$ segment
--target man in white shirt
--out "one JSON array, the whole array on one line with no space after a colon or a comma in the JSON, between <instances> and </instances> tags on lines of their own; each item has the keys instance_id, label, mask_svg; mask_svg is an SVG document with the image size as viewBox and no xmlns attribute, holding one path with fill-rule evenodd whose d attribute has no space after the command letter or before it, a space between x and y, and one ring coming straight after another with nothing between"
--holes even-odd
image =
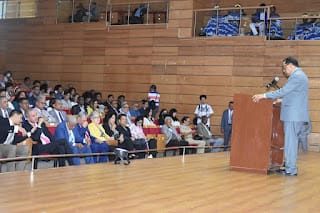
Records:
<instances>
[{"instance_id":1,"label":"man in white shirt","mask_svg":"<svg viewBox=\"0 0 320 213\"><path fill-rule=\"evenodd\" d=\"M214 113L213 109L212 108L209 104L206 103L207 96L205 95L200 95L200 104L196 106L195 112L194 113L197 118L197 124L201 123L201 117L206 116L208 119L206 124L210 130L210 118Z\"/></svg>"},{"instance_id":2,"label":"man in white shirt","mask_svg":"<svg viewBox=\"0 0 320 213\"><path fill-rule=\"evenodd\" d=\"M14 110L10 113L8 118L0 118L0 157L5 156L8 158L23 157L27 156L29 152L29 148L23 140L27 134L26 130L20 126L22 122L22 113L16 110ZM20 171L24 169L26 163L25 159L21 161L12 161L7 163L7 171L11 172L16 170ZM20 132L23 137L16 137L18 132Z\"/></svg>"}]
</instances>

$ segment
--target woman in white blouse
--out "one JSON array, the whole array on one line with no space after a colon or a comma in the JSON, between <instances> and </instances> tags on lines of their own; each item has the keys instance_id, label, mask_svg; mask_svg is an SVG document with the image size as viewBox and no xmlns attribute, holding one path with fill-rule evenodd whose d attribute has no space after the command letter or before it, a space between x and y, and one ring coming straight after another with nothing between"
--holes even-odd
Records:
<instances>
[{"instance_id":1,"label":"woman in white blouse","mask_svg":"<svg viewBox=\"0 0 320 213\"><path fill-rule=\"evenodd\" d=\"M154 126L154 127L156 126L153 119L152 114L152 110L151 108L147 108L143 119L143 126L145 127Z\"/></svg>"}]
</instances>

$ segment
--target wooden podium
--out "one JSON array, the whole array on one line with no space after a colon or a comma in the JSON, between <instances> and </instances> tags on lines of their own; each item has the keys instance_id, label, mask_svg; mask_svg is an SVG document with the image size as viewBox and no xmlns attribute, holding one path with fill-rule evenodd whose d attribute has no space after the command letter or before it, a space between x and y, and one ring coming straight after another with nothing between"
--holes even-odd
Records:
<instances>
[{"instance_id":1,"label":"wooden podium","mask_svg":"<svg viewBox=\"0 0 320 213\"><path fill-rule=\"evenodd\" d=\"M281 166L283 162L283 147L284 143L283 124L280 120L280 106L274 106L272 100L262 100L257 103L252 102L252 95L240 94L235 94L234 99L234 106L233 121L231 147L230 164L232 170L244 171L267 174L270 169Z\"/></svg>"}]
</instances>

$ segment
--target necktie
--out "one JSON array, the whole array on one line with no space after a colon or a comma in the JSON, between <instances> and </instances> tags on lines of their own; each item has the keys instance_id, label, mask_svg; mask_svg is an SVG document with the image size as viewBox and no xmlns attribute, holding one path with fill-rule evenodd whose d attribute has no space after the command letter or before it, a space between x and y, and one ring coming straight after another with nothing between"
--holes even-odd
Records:
<instances>
[{"instance_id":1,"label":"necktie","mask_svg":"<svg viewBox=\"0 0 320 213\"><path fill-rule=\"evenodd\" d=\"M43 145L50 144L51 142L49 138L43 133L41 133L40 138L41 141Z\"/></svg>"},{"instance_id":2,"label":"necktie","mask_svg":"<svg viewBox=\"0 0 320 213\"><path fill-rule=\"evenodd\" d=\"M59 113L60 122L63 122L64 120L64 119L61 112L59 110L58 115Z\"/></svg>"}]
</instances>

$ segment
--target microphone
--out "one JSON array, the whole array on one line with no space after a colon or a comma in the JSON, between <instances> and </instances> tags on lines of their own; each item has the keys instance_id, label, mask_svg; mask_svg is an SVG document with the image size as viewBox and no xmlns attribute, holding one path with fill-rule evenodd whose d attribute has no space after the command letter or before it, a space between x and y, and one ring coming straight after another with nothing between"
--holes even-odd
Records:
<instances>
[{"instance_id":1,"label":"microphone","mask_svg":"<svg viewBox=\"0 0 320 213\"><path fill-rule=\"evenodd\" d=\"M268 88L272 87L277 86L278 89L277 82L280 80L278 76L276 76L271 82L266 85L266 88Z\"/></svg>"}]
</instances>

